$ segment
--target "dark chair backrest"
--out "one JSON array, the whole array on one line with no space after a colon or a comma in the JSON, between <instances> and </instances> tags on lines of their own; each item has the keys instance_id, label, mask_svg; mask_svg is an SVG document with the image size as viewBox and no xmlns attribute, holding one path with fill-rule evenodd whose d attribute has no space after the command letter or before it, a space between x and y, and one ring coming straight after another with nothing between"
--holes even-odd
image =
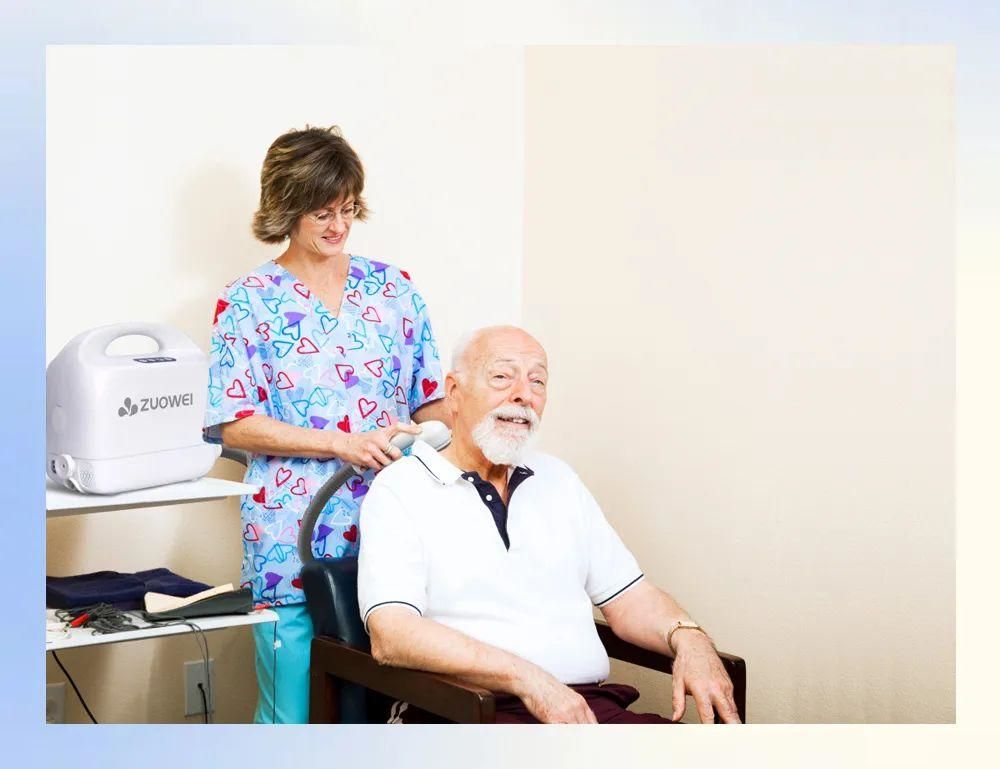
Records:
<instances>
[{"instance_id":1,"label":"dark chair backrest","mask_svg":"<svg viewBox=\"0 0 1000 769\"><path fill-rule=\"evenodd\" d=\"M317 560L304 565L301 574L307 607L313 623L315 635L332 637L348 645L366 652L370 651L370 641L360 617L357 589L358 561L356 557ZM358 685L343 682L339 689L339 710L341 723L369 723L373 720L385 720L381 716L389 710L385 698Z\"/></svg>"},{"instance_id":2,"label":"dark chair backrest","mask_svg":"<svg viewBox=\"0 0 1000 769\"><path fill-rule=\"evenodd\" d=\"M301 574L308 610L312 619L315 634L333 637L351 646L366 651L370 650L369 640L360 617L357 589L358 562L356 557L317 560L304 565Z\"/></svg>"}]
</instances>

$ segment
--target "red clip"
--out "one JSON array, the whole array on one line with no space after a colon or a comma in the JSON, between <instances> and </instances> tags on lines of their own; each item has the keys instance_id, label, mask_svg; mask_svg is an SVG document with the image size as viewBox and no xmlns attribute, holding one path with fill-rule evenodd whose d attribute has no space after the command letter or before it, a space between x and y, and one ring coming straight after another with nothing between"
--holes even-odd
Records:
<instances>
[{"instance_id":1,"label":"red clip","mask_svg":"<svg viewBox=\"0 0 1000 769\"><path fill-rule=\"evenodd\" d=\"M90 613L85 613L73 619L69 624L69 627L74 628L79 627L87 622L90 618Z\"/></svg>"}]
</instances>

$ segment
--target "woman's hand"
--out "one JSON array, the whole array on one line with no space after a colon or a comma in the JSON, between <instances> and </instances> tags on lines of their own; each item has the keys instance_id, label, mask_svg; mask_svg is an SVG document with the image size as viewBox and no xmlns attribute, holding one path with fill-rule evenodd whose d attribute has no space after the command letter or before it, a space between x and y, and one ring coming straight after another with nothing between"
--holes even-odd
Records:
<instances>
[{"instance_id":1,"label":"woman's hand","mask_svg":"<svg viewBox=\"0 0 1000 769\"><path fill-rule=\"evenodd\" d=\"M416 425L397 422L386 427L363 433L339 433L333 447L333 454L341 460L361 468L370 468L380 470L402 455L401 451L390 443L391 439L402 432L417 436L422 430Z\"/></svg>"}]
</instances>

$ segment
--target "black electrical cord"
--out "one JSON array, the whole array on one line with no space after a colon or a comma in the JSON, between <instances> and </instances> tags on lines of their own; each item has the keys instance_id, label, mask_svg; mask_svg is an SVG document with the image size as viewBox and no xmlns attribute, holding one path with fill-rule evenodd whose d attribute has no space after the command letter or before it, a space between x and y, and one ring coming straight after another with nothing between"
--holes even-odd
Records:
<instances>
[{"instance_id":1,"label":"black electrical cord","mask_svg":"<svg viewBox=\"0 0 1000 769\"><path fill-rule=\"evenodd\" d=\"M213 701L212 696L212 688L210 664L210 655L208 642L203 629L190 620L174 620L165 622L153 622L152 624L159 627L182 625L189 627L195 635L195 641L201 654L207 689L207 695L203 692L205 699L205 723L211 723L211 718L209 712L208 703ZM200 682L197 687L203 688Z\"/></svg>"},{"instance_id":2,"label":"black electrical cord","mask_svg":"<svg viewBox=\"0 0 1000 769\"><path fill-rule=\"evenodd\" d=\"M204 632L200 626L188 620L181 620L171 624L181 624L189 627L196 635L195 639L203 658L203 667L207 691L207 696L201 683L198 685L202 692L204 700L204 721L206 724L211 723L211 717L209 709L209 703L213 702L212 693L212 687L209 649L207 639Z\"/></svg>"},{"instance_id":3,"label":"black electrical cord","mask_svg":"<svg viewBox=\"0 0 1000 769\"><path fill-rule=\"evenodd\" d=\"M214 704L211 669L211 661L207 638L201 627L192 622L184 622L197 633L197 640L200 640L199 646L204 648L203 654L205 677L207 692L205 703L205 723L212 723L212 718L209 703Z\"/></svg>"},{"instance_id":4,"label":"black electrical cord","mask_svg":"<svg viewBox=\"0 0 1000 769\"><path fill-rule=\"evenodd\" d=\"M108 603L100 603L71 609L60 609L55 611L55 618L73 627L86 627L90 629L96 634L108 634L140 629L134 622L133 618L124 611ZM81 619L84 620L75 625L71 624Z\"/></svg>"},{"instance_id":5,"label":"black electrical cord","mask_svg":"<svg viewBox=\"0 0 1000 769\"><path fill-rule=\"evenodd\" d=\"M209 723L208 716L209 709L208 704L208 700L205 689L204 685L200 682L196 685L200 692L203 702L204 723L207 724Z\"/></svg>"},{"instance_id":6,"label":"black electrical cord","mask_svg":"<svg viewBox=\"0 0 1000 769\"><path fill-rule=\"evenodd\" d=\"M85 620L78 626L90 628L95 634L106 634L143 629L134 623L134 618L122 610L107 603L101 603L72 609L60 609L55 612L56 618L68 625L86 614ZM165 622L151 621L152 626L186 625L197 635L195 639L203 660L203 668L207 685L207 695L199 682L205 704L205 723L210 723L208 702L212 701L212 687L210 671L210 655L207 639L202 628L190 620L176 620ZM83 698L78 688L66 669L53 651L53 656L57 664L66 676L84 708L93 723L98 723Z\"/></svg>"},{"instance_id":7,"label":"black electrical cord","mask_svg":"<svg viewBox=\"0 0 1000 769\"><path fill-rule=\"evenodd\" d=\"M72 687L85 711L94 724L98 723L96 719L86 703L80 691L72 677L59 659L55 651L51 651L52 656L58 666L66 677Z\"/></svg>"}]
</instances>

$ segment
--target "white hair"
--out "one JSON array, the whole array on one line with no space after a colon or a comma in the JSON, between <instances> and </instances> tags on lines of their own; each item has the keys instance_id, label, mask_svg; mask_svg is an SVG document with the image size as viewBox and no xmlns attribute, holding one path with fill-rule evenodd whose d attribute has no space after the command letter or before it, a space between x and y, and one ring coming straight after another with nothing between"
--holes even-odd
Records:
<instances>
[{"instance_id":1,"label":"white hair","mask_svg":"<svg viewBox=\"0 0 1000 769\"><path fill-rule=\"evenodd\" d=\"M534 337L528 332L515 325L497 325L480 327L461 334L452 349L451 366L451 372L455 374L465 373L469 363L468 356L470 351L482 335L490 332L504 329L520 331Z\"/></svg>"},{"instance_id":2,"label":"white hair","mask_svg":"<svg viewBox=\"0 0 1000 769\"><path fill-rule=\"evenodd\" d=\"M486 329L484 328L478 328L462 334L455 343L452 349L451 366L451 371L455 373L462 373L467 365L468 361L466 360L468 352L476 338Z\"/></svg>"}]
</instances>

